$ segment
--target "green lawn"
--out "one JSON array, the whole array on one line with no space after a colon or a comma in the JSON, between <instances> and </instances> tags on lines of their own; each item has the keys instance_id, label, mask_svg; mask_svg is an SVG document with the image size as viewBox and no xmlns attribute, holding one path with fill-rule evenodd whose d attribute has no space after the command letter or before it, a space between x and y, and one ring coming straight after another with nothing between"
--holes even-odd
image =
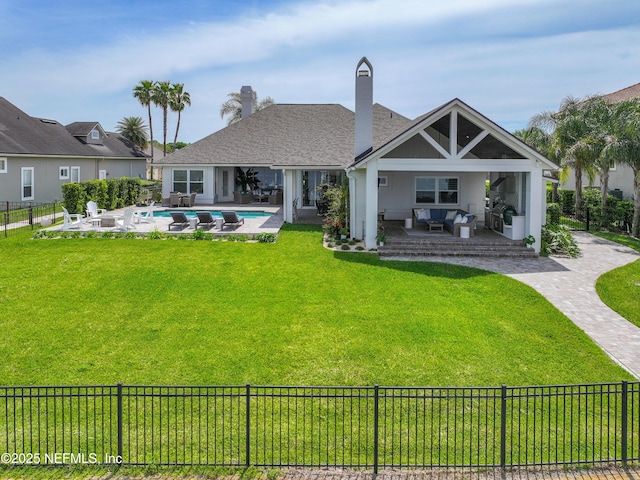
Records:
<instances>
[{"instance_id":1,"label":"green lawn","mask_svg":"<svg viewBox=\"0 0 640 480\"><path fill-rule=\"evenodd\" d=\"M0 384L89 384L122 382L132 384L196 384L411 385L517 385L616 381L632 378L609 359L588 337L533 289L507 277L478 270L444 264L380 261L375 254L332 252L322 249L320 228L307 226L285 226L276 244L236 243L231 242L89 239L30 240L25 234L0 241L0 306Z\"/></svg>"}]
</instances>

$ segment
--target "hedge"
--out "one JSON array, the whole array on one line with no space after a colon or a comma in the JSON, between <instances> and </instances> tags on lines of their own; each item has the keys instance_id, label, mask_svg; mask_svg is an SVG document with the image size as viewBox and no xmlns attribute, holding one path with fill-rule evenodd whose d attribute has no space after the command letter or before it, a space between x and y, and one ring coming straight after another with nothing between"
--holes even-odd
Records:
<instances>
[{"instance_id":1,"label":"hedge","mask_svg":"<svg viewBox=\"0 0 640 480\"><path fill-rule=\"evenodd\" d=\"M86 203L89 201L95 201L99 208L103 208L111 210L135 204L141 190L141 182L139 178L131 178L124 177L120 178L113 178L106 180L93 180L82 182L71 182L62 185L63 199L64 205L70 213L77 213L84 214L86 209Z\"/></svg>"}]
</instances>

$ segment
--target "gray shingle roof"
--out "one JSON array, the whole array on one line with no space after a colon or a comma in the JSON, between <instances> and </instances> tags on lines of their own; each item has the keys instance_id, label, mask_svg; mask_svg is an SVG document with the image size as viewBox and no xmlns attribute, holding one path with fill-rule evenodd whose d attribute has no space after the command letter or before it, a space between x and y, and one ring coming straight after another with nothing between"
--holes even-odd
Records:
<instances>
[{"instance_id":1,"label":"gray shingle roof","mask_svg":"<svg viewBox=\"0 0 640 480\"><path fill-rule=\"evenodd\" d=\"M354 113L339 104L274 104L242 120L212 134L164 158L156 160L154 164L202 164L248 166L269 166L280 167L295 166L343 168L352 163L354 155ZM410 120L377 104L374 107L374 144L380 144L392 134L404 128Z\"/></svg>"},{"instance_id":2,"label":"gray shingle roof","mask_svg":"<svg viewBox=\"0 0 640 480\"><path fill-rule=\"evenodd\" d=\"M135 148L133 144L117 133L109 133L102 145L93 145L85 143L77 138L66 128L57 121L31 117L4 98L0 96L0 154L65 155L63 156L126 158L144 158L144 154ZM77 122L78 125L88 124L95 126L98 122Z\"/></svg>"}]
</instances>

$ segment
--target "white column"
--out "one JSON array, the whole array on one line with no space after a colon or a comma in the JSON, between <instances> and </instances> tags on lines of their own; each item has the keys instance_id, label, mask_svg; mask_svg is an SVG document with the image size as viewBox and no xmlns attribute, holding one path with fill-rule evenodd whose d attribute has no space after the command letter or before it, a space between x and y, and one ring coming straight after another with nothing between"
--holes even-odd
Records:
<instances>
[{"instance_id":1,"label":"white column","mask_svg":"<svg viewBox=\"0 0 640 480\"><path fill-rule=\"evenodd\" d=\"M284 221L288 223L293 223L293 214L292 205L295 198L296 191L295 182L296 175L295 174L296 171L291 169L285 169L283 176L283 215Z\"/></svg>"},{"instance_id":2,"label":"white column","mask_svg":"<svg viewBox=\"0 0 640 480\"><path fill-rule=\"evenodd\" d=\"M544 209L546 194L545 189L545 185L542 178L542 173L539 169L535 169L527 174L527 188L529 193L528 218L529 224L527 234L533 235L535 239L534 248L536 252L540 253L543 218L546 218L546 213Z\"/></svg>"},{"instance_id":3,"label":"white column","mask_svg":"<svg viewBox=\"0 0 640 480\"><path fill-rule=\"evenodd\" d=\"M367 249L375 248L376 244L377 228L378 200L378 164L377 159L367 162L366 177L366 196L365 223L365 245Z\"/></svg>"}]
</instances>

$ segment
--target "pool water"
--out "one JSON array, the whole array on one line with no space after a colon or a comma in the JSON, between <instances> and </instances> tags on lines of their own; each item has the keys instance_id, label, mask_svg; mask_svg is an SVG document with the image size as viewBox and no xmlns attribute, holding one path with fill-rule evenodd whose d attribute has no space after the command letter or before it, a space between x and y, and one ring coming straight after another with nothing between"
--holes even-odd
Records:
<instances>
[{"instance_id":1,"label":"pool water","mask_svg":"<svg viewBox=\"0 0 640 480\"><path fill-rule=\"evenodd\" d=\"M156 217L171 217L170 212L180 212L184 213L188 217L195 217L197 216L196 212L200 212L207 211L215 218L222 218L221 211L217 210L204 210L200 209L196 210L169 210L164 210L154 211L153 214ZM253 218L268 217L274 215L268 212L262 211L236 211L238 215L247 218Z\"/></svg>"}]
</instances>

